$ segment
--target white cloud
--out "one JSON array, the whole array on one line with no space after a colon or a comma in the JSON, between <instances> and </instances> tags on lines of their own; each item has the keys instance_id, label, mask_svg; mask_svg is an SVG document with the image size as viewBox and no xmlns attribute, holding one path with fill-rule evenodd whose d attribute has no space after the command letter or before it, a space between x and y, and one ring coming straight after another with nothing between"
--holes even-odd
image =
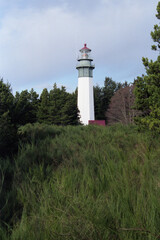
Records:
<instances>
[{"instance_id":1,"label":"white cloud","mask_svg":"<svg viewBox=\"0 0 160 240\"><path fill-rule=\"evenodd\" d=\"M49 74L53 74L62 67L62 62L67 59L66 53L65 49L69 49L69 45L68 38L72 38L72 31L74 22L72 18L69 14L65 14L61 9L56 8L54 9L50 9L43 11L38 12L30 10L25 11L21 12L17 11L11 16L7 16L3 21L1 30L0 31L1 38L0 41L0 46L1 60L0 64L1 68L0 71L4 70L17 75L17 77L20 76L24 79L47 75ZM72 23L73 22L72 26L68 23ZM67 60L65 65L68 65Z\"/></svg>"},{"instance_id":2,"label":"white cloud","mask_svg":"<svg viewBox=\"0 0 160 240\"><path fill-rule=\"evenodd\" d=\"M141 61L141 57L150 52L150 47L151 41L149 36L156 18L154 16L156 7L156 3L153 4L151 1L128 0L124 0L120 3L116 1L101 0L96 8L89 9L83 13L83 8L81 7L80 11L74 6L75 11L71 10L69 3L42 9L32 8L22 9L11 9L2 19L0 25L0 75L5 77L16 88L24 88L28 86L32 87L46 83L46 86L50 84L51 79L53 79L53 83L59 79L63 79L66 76L75 76L76 55L78 55L78 51L84 42L88 43L89 47L93 49L93 54L96 65L99 69L106 69L108 75L112 76L111 74L116 71L116 76L124 73L126 68L126 76L130 75L131 71L135 72L138 65ZM64 83L71 87L73 79Z\"/></svg>"}]
</instances>

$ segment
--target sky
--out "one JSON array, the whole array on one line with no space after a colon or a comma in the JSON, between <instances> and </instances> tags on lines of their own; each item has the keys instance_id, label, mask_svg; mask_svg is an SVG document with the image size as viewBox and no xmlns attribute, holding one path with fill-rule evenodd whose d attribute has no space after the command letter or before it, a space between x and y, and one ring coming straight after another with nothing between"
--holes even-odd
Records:
<instances>
[{"instance_id":1,"label":"sky","mask_svg":"<svg viewBox=\"0 0 160 240\"><path fill-rule=\"evenodd\" d=\"M0 77L6 82L10 82L13 92L20 91L33 88L40 94L44 88L50 90L56 82L58 87L65 86L68 92L72 92L76 89L78 82L78 74L76 67L79 51L83 46L85 42L92 51L92 56L95 65L94 76L94 85L103 86L105 77L110 77L117 82L133 82L136 77L146 73L142 61L142 57L146 57L155 60L158 54L150 49L153 42L150 35L154 25L159 22L155 16L158 0L26 0L0 0Z\"/></svg>"}]
</instances>

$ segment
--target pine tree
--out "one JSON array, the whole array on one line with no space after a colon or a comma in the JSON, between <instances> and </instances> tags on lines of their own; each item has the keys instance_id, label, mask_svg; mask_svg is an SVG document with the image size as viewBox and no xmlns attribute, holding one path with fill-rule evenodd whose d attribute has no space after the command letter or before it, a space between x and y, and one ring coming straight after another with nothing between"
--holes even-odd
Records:
<instances>
[{"instance_id":1,"label":"pine tree","mask_svg":"<svg viewBox=\"0 0 160 240\"><path fill-rule=\"evenodd\" d=\"M11 91L11 87L9 83L5 84L3 81L3 79L0 79L0 116L6 112L10 111L9 112L9 114L12 115L13 107L13 103L14 97Z\"/></svg>"},{"instance_id":2,"label":"pine tree","mask_svg":"<svg viewBox=\"0 0 160 240\"><path fill-rule=\"evenodd\" d=\"M94 87L94 104L95 114L95 118L96 120L100 120L105 119L104 112L105 110L103 105L104 95L102 88L97 85L97 86Z\"/></svg>"},{"instance_id":3,"label":"pine tree","mask_svg":"<svg viewBox=\"0 0 160 240\"><path fill-rule=\"evenodd\" d=\"M154 45L152 45L152 49L157 51L158 50L160 49L160 27L157 23L155 26L154 24L154 31L151 32L151 36L153 40L156 44ZM158 2L157 9L157 13L156 15L157 19L160 19L160 2Z\"/></svg>"},{"instance_id":4,"label":"pine tree","mask_svg":"<svg viewBox=\"0 0 160 240\"><path fill-rule=\"evenodd\" d=\"M16 150L17 136L16 132L17 130L14 124L13 125L14 111L14 97L12 93L11 87L9 83L5 84L3 81L3 79L0 79L0 157L11 154L12 152Z\"/></svg>"},{"instance_id":5,"label":"pine tree","mask_svg":"<svg viewBox=\"0 0 160 240\"><path fill-rule=\"evenodd\" d=\"M40 97L40 101L37 113L37 116L38 122L42 123L46 123L46 124L50 123L50 118L49 120L50 116L49 112L50 108L50 102L48 90L46 88L44 89L43 90Z\"/></svg>"},{"instance_id":6,"label":"pine tree","mask_svg":"<svg viewBox=\"0 0 160 240\"><path fill-rule=\"evenodd\" d=\"M39 94L35 93L37 92L33 90L35 89L32 88L29 93L30 93L30 97L31 109L30 115L31 119L31 123L35 123L37 120L37 111L39 104L40 100L39 102Z\"/></svg>"},{"instance_id":7,"label":"pine tree","mask_svg":"<svg viewBox=\"0 0 160 240\"><path fill-rule=\"evenodd\" d=\"M56 84L54 84L53 88L50 92L50 120L52 124L61 125L61 119L63 116L63 108L65 105L67 100L68 94L66 91L66 89L63 85L61 88L58 88Z\"/></svg>"},{"instance_id":8,"label":"pine tree","mask_svg":"<svg viewBox=\"0 0 160 240\"><path fill-rule=\"evenodd\" d=\"M160 56L158 56L156 61L150 60L149 62L148 58L142 58L143 64L145 67L146 71L146 75L141 76L143 77L138 77L135 81L136 86L135 91L136 100L135 101L135 106L137 109L142 111L143 113L141 117L136 118L136 121L139 126L143 128L148 128L155 131L160 132ZM152 46L152 49L156 51L160 49L160 26L156 25L154 27L154 31L150 33L153 40L153 41L157 44ZM157 8L157 18L160 19L160 3L159 1Z\"/></svg>"},{"instance_id":9,"label":"pine tree","mask_svg":"<svg viewBox=\"0 0 160 240\"><path fill-rule=\"evenodd\" d=\"M80 124L79 117L80 119L79 115L79 111L77 105L77 94L75 93L71 93L73 94L68 94L65 105L63 107L61 111L62 114L61 119L61 124L64 125L76 125Z\"/></svg>"},{"instance_id":10,"label":"pine tree","mask_svg":"<svg viewBox=\"0 0 160 240\"><path fill-rule=\"evenodd\" d=\"M66 88L63 86L59 89L55 83L52 90L48 93L47 89L44 89L40 97L40 102L37 115L38 119L38 122L42 123L60 125L78 125L79 123L79 112L77 106L77 96L76 92L71 94L67 92L66 93Z\"/></svg>"},{"instance_id":11,"label":"pine tree","mask_svg":"<svg viewBox=\"0 0 160 240\"><path fill-rule=\"evenodd\" d=\"M104 87L100 88L99 86L94 87L94 96L95 114L95 119L97 120L101 120L106 119L106 112L109 106L110 102L111 99L115 92L123 86L124 85L118 82L119 83L117 83L109 77L106 77L104 83Z\"/></svg>"},{"instance_id":12,"label":"pine tree","mask_svg":"<svg viewBox=\"0 0 160 240\"><path fill-rule=\"evenodd\" d=\"M17 130L13 124L10 116L9 111L8 111L4 113L0 116L0 157L4 157L6 155L12 154L13 152L13 151L17 150Z\"/></svg>"},{"instance_id":13,"label":"pine tree","mask_svg":"<svg viewBox=\"0 0 160 240\"><path fill-rule=\"evenodd\" d=\"M39 102L38 97L39 96L32 88L30 92L27 91L29 90L25 90L20 93L18 92L16 92L15 99L15 107L14 120L15 124L22 125L24 125L28 123L33 123L37 121L37 119L36 114L37 116L38 100Z\"/></svg>"}]
</instances>

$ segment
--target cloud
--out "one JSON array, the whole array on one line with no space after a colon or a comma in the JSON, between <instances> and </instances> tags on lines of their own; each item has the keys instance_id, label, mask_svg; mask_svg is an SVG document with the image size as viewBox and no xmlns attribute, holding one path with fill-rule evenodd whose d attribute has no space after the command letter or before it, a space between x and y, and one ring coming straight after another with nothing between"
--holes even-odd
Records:
<instances>
[{"instance_id":1,"label":"cloud","mask_svg":"<svg viewBox=\"0 0 160 240\"><path fill-rule=\"evenodd\" d=\"M68 58L69 54L65 54L71 50L71 41L67 41L73 38L73 30L74 24L73 17L67 14L57 7L52 9L48 9L44 11L37 11L29 10L21 12L17 11L16 10L12 16L8 16L3 20L2 25L0 32L1 37L0 42L0 49L1 57L0 66L0 71L9 71L10 73L9 78L13 75L20 79L21 77L25 81L29 81L30 78L42 78L56 75L57 71L63 71L63 63L65 69L68 64Z\"/></svg>"},{"instance_id":2,"label":"cloud","mask_svg":"<svg viewBox=\"0 0 160 240\"><path fill-rule=\"evenodd\" d=\"M64 84L71 88L75 83L73 78L77 78L75 66L79 48L81 48L83 43L87 42L89 46L92 50L97 69L97 73L103 77L114 74L117 79L123 77L126 70L126 77L136 73L136 69L140 71L139 64L141 61L141 57L150 54L150 50L151 40L149 35L155 21L154 13L155 15L156 4L146 0L138 1L125 0L121 1L110 1L106 0L98 1L75 1L66 1L60 0L56 2L46 1L46 6L42 8L44 1L28 1L27 8L23 2L19 8L20 1L4 15L0 23L0 74L11 82L14 87L23 89L29 86L33 87L39 85L50 85L50 82L61 81L66 78Z\"/></svg>"}]
</instances>

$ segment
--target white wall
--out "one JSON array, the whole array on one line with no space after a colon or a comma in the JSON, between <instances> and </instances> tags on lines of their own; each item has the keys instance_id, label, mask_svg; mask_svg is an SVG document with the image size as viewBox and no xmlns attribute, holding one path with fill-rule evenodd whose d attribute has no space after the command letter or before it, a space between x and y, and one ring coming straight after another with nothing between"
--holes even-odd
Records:
<instances>
[{"instance_id":1,"label":"white wall","mask_svg":"<svg viewBox=\"0 0 160 240\"><path fill-rule=\"evenodd\" d=\"M87 77L79 77L78 80L78 108L80 112L80 121L85 125L87 125L89 120L95 120L94 107L93 87L93 78Z\"/></svg>"}]
</instances>

